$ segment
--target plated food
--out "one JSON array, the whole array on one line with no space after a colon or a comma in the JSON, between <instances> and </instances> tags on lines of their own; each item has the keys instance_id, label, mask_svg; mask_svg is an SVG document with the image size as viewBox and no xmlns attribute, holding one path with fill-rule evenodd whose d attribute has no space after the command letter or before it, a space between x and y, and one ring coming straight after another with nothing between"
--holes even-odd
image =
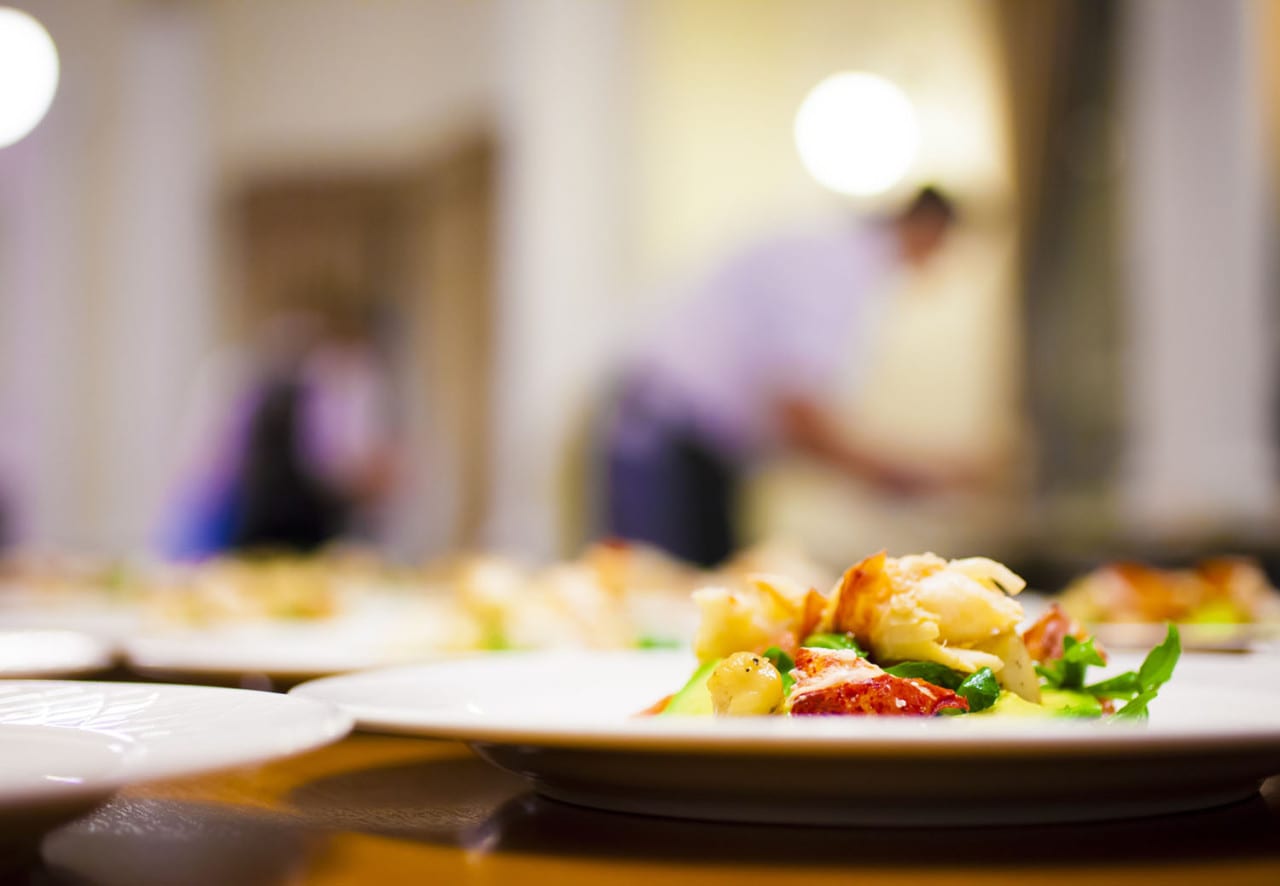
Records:
<instances>
[{"instance_id":1,"label":"plated food","mask_svg":"<svg viewBox=\"0 0 1280 886\"><path fill-rule=\"evenodd\" d=\"M799 823L934 824L963 825L1100 819L1179 811L1227 803L1255 795L1261 780L1280 770L1280 660L1267 655L1187 656L1153 702L1149 721L1067 717L940 716L666 717L636 716L636 712L686 679L696 660L685 650L609 651L574 650L506 653L331 677L299 686L293 693L336 703L352 714L362 729L465 741L484 759L528 778L534 791L560 800L607 809L689 818ZM1142 657L1116 652L1110 660L1114 670L1139 670Z\"/></svg>"},{"instance_id":2,"label":"plated food","mask_svg":"<svg viewBox=\"0 0 1280 886\"><path fill-rule=\"evenodd\" d=\"M962 715L1142 717L1162 685L1170 679L1180 654L1179 635L1174 626L1138 669L1090 681L1087 668L1106 665L1106 651L1061 609L1054 606L1025 631L1018 631L1024 615L1016 597L1026 583L1004 565L984 557L948 561L931 553L891 559L882 551L851 566L827 595L782 576L754 575L747 588L707 587L694 593L702 617L695 642L699 665L684 687L648 710L657 715L781 716L842 715L911 716Z\"/></svg>"},{"instance_id":3,"label":"plated food","mask_svg":"<svg viewBox=\"0 0 1280 886\"><path fill-rule=\"evenodd\" d=\"M686 644L693 628L693 610L687 596L700 574L650 547L611 541L590 546L578 559L531 570L503 557L483 556L463 558L448 580L452 598L469 622L471 648L490 650L581 648L590 649L614 649L676 646Z\"/></svg>"},{"instance_id":4,"label":"plated food","mask_svg":"<svg viewBox=\"0 0 1280 886\"><path fill-rule=\"evenodd\" d=\"M456 554L416 566L391 563L366 548L339 546L304 556L282 552L224 555L194 562L103 562L27 554L0 563L0 627L77 628L124 640L131 662L151 672L219 674L245 670L293 676L326 673L465 652L576 648L611 649L687 646L697 622L689 591L709 581L743 587L746 574L764 569L811 577L821 571L794 546L773 540L744 550L713 576L643 544L606 540L588 546L575 558L536 566L492 553ZM113 619L107 629L85 619L102 611Z\"/></svg>"},{"instance_id":5,"label":"plated food","mask_svg":"<svg viewBox=\"0 0 1280 886\"><path fill-rule=\"evenodd\" d=\"M1171 681L1180 650L1176 627L1144 658L1107 654L1060 609L1052 608L1027 629L1017 597L1023 580L999 563L983 558L947 560L928 554L895 559L879 552L848 569L829 593L772 575L715 585L694 592L701 618L691 652L535 652L375 671L306 683L294 692L341 704L363 728L467 741L484 759L528 777L535 791L587 806L669 816L797 823L964 824L1083 820L1184 810L1237 800L1256 791L1261 779L1280 770L1280 695L1269 680L1259 691L1257 674L1277 666L1270 658L1184 661ZM684 688L647 709L656 696L683 681ZM1143 728L1132 728L1151 706L1155 715ZM1107 661L1101 678L1089 673Z\"/></svg>"},{"instance_id":6,"label":"plated food","mask_svg":"<svg viewBox=\"0 0 1280 886\"><path fill-rule=\"evenodd\" d=\"M574 559L535 567L493 554L456 555L419 565L395 564L365 548L335 547L304 556L279 552L223 555L196 562L111 562L24 553L0 561L0 629L75 630L108 640L134 669L152 676L224 683L250 675L286 682L327 674L474 652L564 648L616 649L686 646L695 622L688 593L703 577L701 572L646 546L608 541L590 546ZM46 675L46 671L20 671L27 676Z\"/></svg>"},{"instance_id":7,"label":"plated food","mask_svg":"<svg viewBox=\"0 0 1280 886\"><path fill-rule=\"evenodd\" d=\"M1138 623L1171 621L1186 624L1251 624L1280 622L1280 596L1257 561L1241 557L1218 557L1202 560L1190 569L1163 569L1135 562L1118 562L1105 565L1077 579L1062 593L1061 604L1071 615L1087 623Z\"/></svg>"}]
</instances>

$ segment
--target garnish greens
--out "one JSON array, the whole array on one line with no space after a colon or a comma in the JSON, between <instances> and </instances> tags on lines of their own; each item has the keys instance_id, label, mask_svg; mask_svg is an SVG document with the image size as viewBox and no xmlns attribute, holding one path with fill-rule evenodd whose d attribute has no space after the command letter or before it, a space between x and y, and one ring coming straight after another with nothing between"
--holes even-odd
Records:
<instances>
[{"instance_id":1,"label":"garnish greens","mask_svg":"<svg viewBox=\"0 0 1280 886\"><path fill-rule=\"evenodd\" d=\"M1127 703L1116 712L1115 717L1128 719L1135 718L1144 718L1148 715L1147 706L1156 696L1160 687L1170 679L1181 653L1180 638L1176 625L1170 624L1164 641L1149 652L1137 672L1137 692Z\"/></svg>"},{"instance_id":2,"label":"garnish greens","mask_svg":"<svg viewBox=\"0 0 1280 886\"><path fill-rule=\"evenodd\" d=\"M858 644L851 633L817 633L809 636L800 644L802 647L831 649L836 650L851 650L864 657L865 653Z\"/></svg>"},{"instance_id":3,"label":"garnish greens","mask_svg":"<svg viewBox=\"0 0 1280 886\"><path fill-rule=\"evenodd\" d=\"M964 679L955 690L957 694L966 699L969 705L969 712L973 713L984 710L995 704L999 697L1001 690L992 670L988 667L984 667Z\"/></svg>"},{"instance_id":4,"label":"garnish greens","mask_svg":"<svg viewBox=\"0 0 1280 886\"><path fill-rule=\"evenodd\" d=\"M1036 666L1036 671L1046 681L1045 685L1050 687L1070 690L1083 690L1086 667L1091 665L1100 666L1105 665L1105 661L1095 648L1092 636L1082 642L1069 635L1063 638L1063 654L1061 658L1051 660Z\"/></svg>"},{"instance_id":5,"label":"garnish greens","mask_svg":"<svg viewBox=\"0 0 1280 886\"><path fill-rule=\"evenodd\" d=\"M1149 652L1137 671L1129 671L1098 682L1086 685L1084 681L1085 670L1088 666L1105 664L1094 648L1092 638L1081 642L1072 637L1064 637L1064 652L1062 657L1037 666L1037 672L1044 678L1046 688L1076 691L1101 699L1115 699L1126 700L1126 704L1116 711L1114 717L1128 719L1147 717L1147 705L1156 697L1160 687L1170 679L1181 653L1180 636L1176 625L1170 624L1164 641Z\"/></svg>"}]
</instances>

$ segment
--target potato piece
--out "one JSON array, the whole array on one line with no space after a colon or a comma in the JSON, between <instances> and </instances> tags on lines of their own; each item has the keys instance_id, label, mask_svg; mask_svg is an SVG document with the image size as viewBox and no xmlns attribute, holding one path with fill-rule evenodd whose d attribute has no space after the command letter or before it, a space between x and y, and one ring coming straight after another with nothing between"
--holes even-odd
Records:
<instances>
[{"instance_id":1,"label":"potato piece","mask_svg":"<svg viewBox=\"0 0 1280 886\"><path fill-rule=\"evenodd\" d=\"M694 592L693 599L700 611L700 622L693 648L700 662L724 658L736 651L746 649L764 649L773 644L776 627L768 622L761 611L758 594L754 592L742 592L720 587L705 587Z\"/></svg>"},{"instance_id":2,"label":"potato piece","mask_svg":"<svg viewBox=\"0 0 1280 886\"><path fill-rule=\"evenodd\" d=\"M1039 703L1040 699L1039 679L1031 657L1024 642L1015 630L1002 633L982 645L981 649L995 655L1002 660L1003 666L995 671L995 676L1002 687L1031 702Z\"/></svg>"},{"instance_id":3,"label":"potato piece","mask_svg":"<svg viewBox=\"0 0 1280 886\"><path fill-rule=\"evenodd\" d=\"M707 688L711 696L716 715L743 716L772 714L781 706L783 699L782 677L770 660L762 655L746 652L738 652L729 656L715 668L707 682Z\"/></svg>"}]
</instances>

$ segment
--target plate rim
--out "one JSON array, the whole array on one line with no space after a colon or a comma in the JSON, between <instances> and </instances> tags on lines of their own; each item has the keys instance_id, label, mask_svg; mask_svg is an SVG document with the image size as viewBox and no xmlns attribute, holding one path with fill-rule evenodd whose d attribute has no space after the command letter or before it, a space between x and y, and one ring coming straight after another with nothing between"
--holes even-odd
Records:
<instances>
[{"instance_id":1,"label":"plate rim","mask_svg":"<svg viewBox=\"0 0 1280 886\"><path fill-rule=\"evenodd\" d=\"M0 700L8 690L54 691L71 688L87 692L135 689L162 692L179 691L183 694L196 696L212 694L223 698L246 693L272 704L284 702L302 702L313 711L312 723L306 733L291 735L288 742L264 742L238 752L224 752L211 760L178 763L151 759L148 750L155 743L176 740L171 737L145 737L121 735L106 729L99 730L73 725L0 721L0 730L13 726L35 726L112 736L129 745L134 753L119 772L75 786L61 786L55 790L20 792L0 797L0 808L10 809L24 805L75 797L107 796L128 786L177 778L193 777L295 756L340 740L351 732L355 723L350 714L338 706L318 699L292 698L286 694L261 692L253 690L171 683L133 683L117 681L36 679L0 679Z\"/></svg>"},{"instance_id":2,"label":"plate rim","mask_svg":"<svg viewBox=\"0 0 1280 886\"><path fill-rule=\"evenodd\" d=\"M1274 752L1280 759L1280 727L1236 726L1173 730L1150 729L1141 724L1062 720L948 720L943 724L928 719L818 718L769 720L764 731L747 717L732 721L704 718L632 719L619 723L552 725L523 722L493 723L441 711L411 710L382 705L351 703L329 694L332 687L394 677L403 679L421 671L446 667L448 663L436 662L380 668L311 680L292 688L289 694L332 702L351 714L359 730L451 740L487 745L522 745L569 750L648 753L657 755L723 753L738 756L785 756L794 754L868 758L1073 758L1247 752ZM495 652L491 656L544 658L564 652ZM595 654L610 656L669 656L670 652L608 651Z\"/></svg>"}]
</instances>

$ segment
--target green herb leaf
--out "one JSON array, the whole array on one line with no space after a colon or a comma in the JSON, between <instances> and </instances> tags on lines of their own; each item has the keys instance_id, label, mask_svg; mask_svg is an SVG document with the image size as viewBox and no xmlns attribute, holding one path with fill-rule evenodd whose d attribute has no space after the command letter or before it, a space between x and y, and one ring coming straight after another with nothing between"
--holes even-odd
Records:
<instances>
[{"instance_id":1,"label":"green herb leaf","mask_svg":"<svg viewBox=\"0 0 1280 886\"><path fill-rule=\"evenodd\" d=\"M1170 679L1181 653L1180 635L1176 626L1169 623L1165 640L1150 651L1137 671L1128 671L1083 688L1084 691L1098 698L1125 698L1129 701L1112 715L1117 719L1140 719L1148 716L1148 705L1157 695L1160 687Z\"/></svg>"},{"instance_id":2,"label":"green herb leaf","mask_svg":"<svg viewBox=\"0 0 1280 886\"><path fill-rule=\"evenodd\" d=\"M865 657L865 653L858 644L851 633L818 633L809 636L800 644L802 647L841 650L852 650Z\"/></svg>"},{"instance_id":3,"label":"green herb leaf","mask_svg":"<svg viewBox=\"0 0 1280 886\"><path fill-rule=\"evenodd\" d=\"M896 677L917 679L952 690L956 690L966 678L965 674L933 662L915 661L901 663L885 669L885 672Z\"/></svg>"},{"instance_id":4,"label":"green herb leaf","mask_svg":"<svg viewBox=\"0 0 1280 886\"><path fill-rule=\"evenodd\" d=\"M1118 719L1140 719L1148 716L1148 704L1155 699L1161 686L1170 679L1181 653L1180 635L1176 625L1169 623L1165 640L1151 650L1145 658L1136 675L1136 680L1140 692L1116 712L1114 717Z\"/></svg>"},{"instance_id":5,"label":"green herb leaf","mask_svg":"<svg viewBox=\"0 0 1280 886\"><path fill-rule=\"evenodd\" d=\"M1165 640L1149 652L1138 671L1138 680L1144 692L1157 689L1170 679L1181 654L1180 635L1176 625L1169 623Z\"/></svg>"},{"instance_id":6,"label":"green herb leaf","mask_svg":"<svg viewBox=\"0 0 1280 886\"><path fill-rule=\"evenodd\" d=\"M965 678L956 688L957 694L965 698L969 705L969 713L985 710L995 704L1000 694L1000 687L991 669L986 667Z\"/></svg>"},{"instance_id":7,"label":"green herb leaf","mask_svg":"<svg viewBox=\"0 0 1280 886\"><path fill-rule=\"evenodd\" d=\"M1090 637L1082 642L1071 636L1065 636L1063 640L1063 654L1060 658L1050 660L1036 666L1037 673L1044 678L1048 687L1075 690L1083 689L1086 669L1090 666L1100 666L1106 664L1094 645L1094 638Z\"/></svg>"},{"instance_id":8,"label":"green herb leaf","mask_svg":"<svg viewBox=\"0 0 1280 886\"><path fill-rule=\"evenodd\" d=\"M1140 693L1114 713L1113 719L1145 719L1148 715L1148 705L1158 694L1158 689L1150 689Z\"/></svg>"},{"instance_id":9,"label":"green herb leaf","mask_svg":"<svg viewBox=\"0 0 1280 886\"><path fill-rule=\"evenodd\" d=\"M1095 639L1091 636L1082 642L1071 636L1066 636L1063 641L1064 649L1063 660L1075 664L1099 666L1105 665L1105 661L1095 647Z\"/></svg>"},{"instance_id":10,"label":"green herb leaf","mask_svg":"<svg viewBox=\"0 0 1280 886\"><path fill-rule=\"evenodd\" d=\"M1126 699L1131 698L1141 690L1138 673L1134 671L1129 671L1084 687L1083 691L1097 698L1120 699Z\"/></svg>"},{"instance_id":11,"label":"green herb leaf","mask_svg":"<svg viewBox=\"0 0 1280 886\"><path fill-rule=\"evenodd\" d=\"M789 672L795 667L794 660L777 646L768 649L763 653L771 662L781 675L784 696L789 695L794 682Z\"/></svg>"}]
</instances>

